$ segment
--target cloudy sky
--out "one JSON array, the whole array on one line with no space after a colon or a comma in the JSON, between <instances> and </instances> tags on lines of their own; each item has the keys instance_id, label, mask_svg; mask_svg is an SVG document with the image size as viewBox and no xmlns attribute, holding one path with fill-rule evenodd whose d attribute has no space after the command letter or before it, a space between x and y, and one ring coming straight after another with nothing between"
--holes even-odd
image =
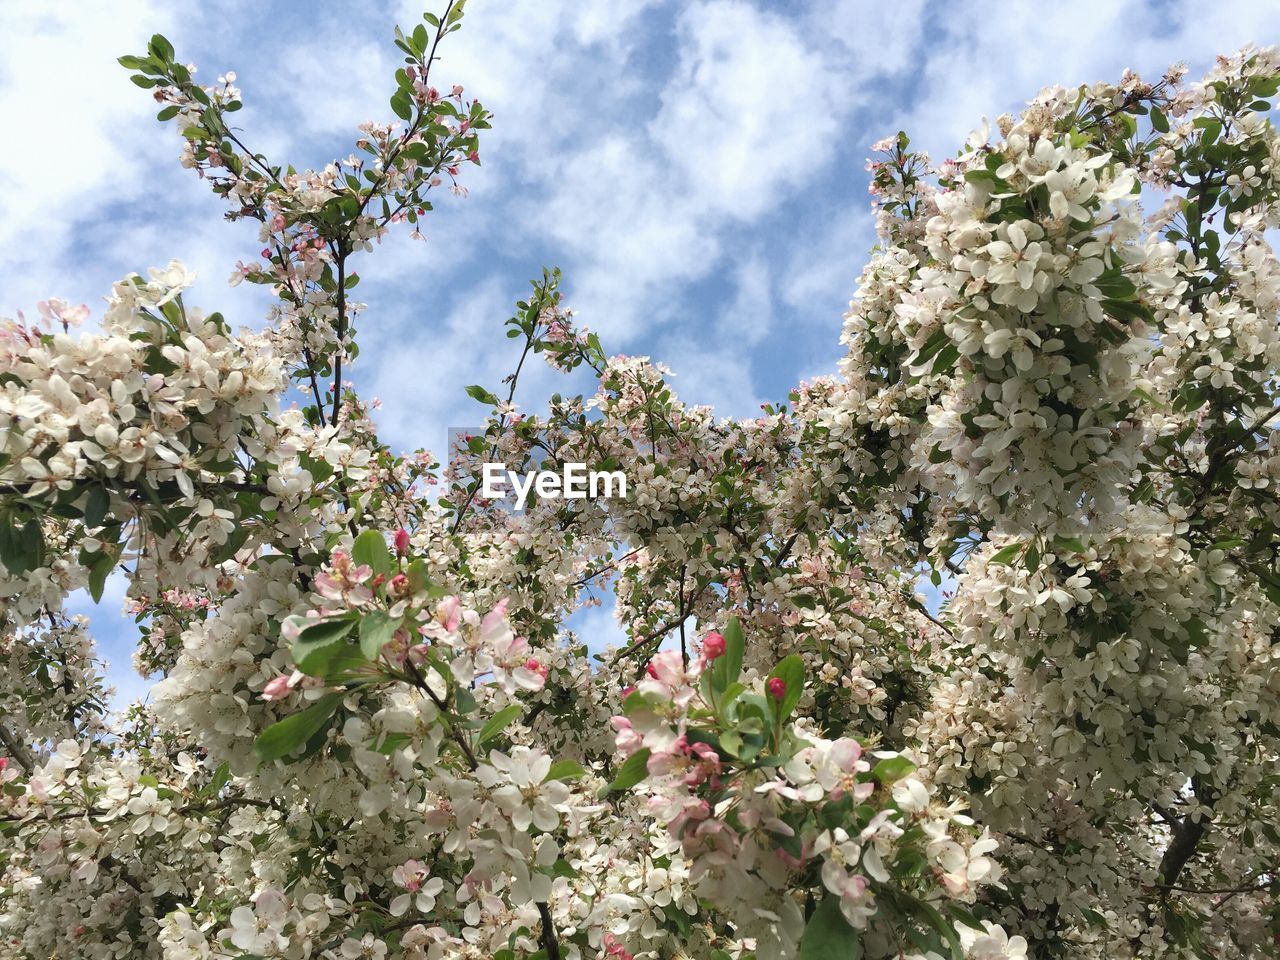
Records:
<instances>
[{"instance_id":1,"label":"cloudy sky","mask_svg":"<svg viewBox=\"0 0 1280 960\"><path fill-rule=\"evenodd\" d=\"M836 0L809 3L516 0L470 0L463 30L442 44L437 86L460 83L497 115L481 146L483 168L466 170L467 199L441 198L418 243L397 235L358 264L365 314L355 378L364 395L382 397L381 427L392 447L444 449L446 427L473 421L477 406L461 393L465 383L496 384L515 360L500 325L543 264L563 267L568 301L611 351L654 356L674 368L678 393L727 415L746 416L805 377L835 371L840 320L873 239L863 164L871 142L902 128L938 158L950 155L983 117L1015 110L1043 86L1116 79L1127 66L1155 80L1172 61L1185 60L1198 77L1218 53L1280 40L1280 6L1251 0L1039 3ZM145 0L69 3L8 0L0 9L0 259L0 315L12 315L51 295L98 308L113 279L177 257L200 273L190 300L247 326L261 323L263 290L226 285L235 262L258 253L252 228L224 223L221 204L176 163L178 136L154 121L155 105L114 61L163 31L206 83L232 69L243 92L242 139L277 162L309 167L349 153L358 122L391 117L387 102L399 56L391 31L421 22L418 3L152 2ZM142 689L128 668L128 630L118 619L119 590L91 613L122 695ZM556 387L552 373L540 370L521 390L529 406ZM602 635L614 629L603 611L590 622Z\"/></svg>"}]
</instances>

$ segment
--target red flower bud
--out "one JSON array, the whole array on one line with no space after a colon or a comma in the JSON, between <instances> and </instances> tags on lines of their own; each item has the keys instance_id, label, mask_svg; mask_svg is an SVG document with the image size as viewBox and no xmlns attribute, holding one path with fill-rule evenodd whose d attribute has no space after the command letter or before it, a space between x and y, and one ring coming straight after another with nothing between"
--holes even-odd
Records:
<instances>
[{"instance_id":1,"label":"red flower bud","mask_svg":"<svg viewBox=\"0 0 1280 960\"><path fill-rule=\"evenodd\" d=\"M787 690L786 682L779 677L773 677L768 680L767 689L770 696L779 701L780 701L786 696Z\"/></svg>"},{"instance_id":2,"label":"red flower bud","mask_svg":"<svg viewBox=\"0 0 1280 960\"><path fill-rule=\"evenodd\" d=\"M394 536L394 545L397 554L403 556L408 553L410 545L410 535L406 529L402 528L397 530Z\"/></svg>"},{"instance_id":3,"label":"red flower bud","mask_svg":"<svg viewBox=\"0 0 1280 960\"><path fill-rule=\"evenodd\" d=\"M703 640L703 654L705 659L709 661L716 659L723 655L726 651L726 643L722 634L713 631L707 634Z\"/></svg>"}]
</instances>

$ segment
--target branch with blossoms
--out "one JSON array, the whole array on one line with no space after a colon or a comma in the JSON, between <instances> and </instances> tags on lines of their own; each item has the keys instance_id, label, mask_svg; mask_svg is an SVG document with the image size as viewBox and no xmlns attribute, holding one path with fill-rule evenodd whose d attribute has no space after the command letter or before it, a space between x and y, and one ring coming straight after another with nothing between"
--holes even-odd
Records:
<instances>
[{"instance_id":1,"label":"branch with blossoms","mask_svg":"<svg viewBox=\"0 0 1280 960\"><path fill-rule=\"evenodd\" d=\"M512 633L503 602L482 616L464 606L458 596L448 596L428 577L424 560L411 558L409 532L400 529L394 537L394 554L379 531L366 531L354 540L350 553L338 549L313 582L322 605L285 621L281 629L297 669L274 678L261 692L266 701L281 700L296 688L328 691L316 703L268 728L258 739L258 753L264 761L286 758L321 735L340 709L344 691L382 682L406 683L425 694L439 711L438 718L473 771L478 765L473 749L496 737L523 711L517 695L542 691L549 671L531 651L527 640Z\"/></svg>"},{"instance_id":2,"label":"branch with blossoms","mask_svg":"<svg viewBox=\"0 0 1280 960\"><path fill-rule=\"evenodd\" d=\"M457 179L464 163L479 164L478 133L489 126L489 114L478 101L464 101L461 85L442 95L430 82L443 38L461 27L464 0L452 0L441 15L430 14L409 34L396 30L396 44L405 55L389 105L399 121L388 124L365 124L353 154L318 171L285 169L245 146L229 117L243 106L231 72L210 87L195 82L192 68L177 61L173 45L160 34L151 39L146 53L119 58L138 86L151 90L161 108L157 119L174 124L184 141L183 165L195 169L232 207L228 219L251 218L261 223L262 266L240 265L233 279L272 285L283 305L278 319L301 363L291 375L310 386L312 403L307 413L319 426L336 425L345 393L342 365L356 354L351 319L360 306L348 302L349 293L360 281L347 262L355 252L370 250L391 225L404 221L414 226L432 207L429 195L447 176L458 193ZM322 379L330 379L327 402L319 387Z\"/></svg>"},{"instance_id":3,"label":"branch with blossoms","mask_svg":"<svg viewBox=\"0 0 1280 960\"><path fill-rule=\"evenodd\" d=\"M973 902L980 886L999 883L1000 869L988 856L998 845L986 834L974 836L973 821L956 807L934 802L907 754L882 750L868 751L854 738L827 739L795 713L806 692L804 660L796 654L784 658L765 676L746 683L742 674L745 640L736 618L721 632L706 633L697 656L685 666L678 650L663 651L651 658L644 678L626 694L623 713L613 719L619 751L626 757L608 791L645 787L651 814L681 845L701 894L727 914L740 936L755 938L762 953L786 955L798 941L805 956L834 956L848 950L913 949L958 957L982 937L1004 945L1007 935L996 925L978 921L962 904Z\"/></svg>"}]
</instances>

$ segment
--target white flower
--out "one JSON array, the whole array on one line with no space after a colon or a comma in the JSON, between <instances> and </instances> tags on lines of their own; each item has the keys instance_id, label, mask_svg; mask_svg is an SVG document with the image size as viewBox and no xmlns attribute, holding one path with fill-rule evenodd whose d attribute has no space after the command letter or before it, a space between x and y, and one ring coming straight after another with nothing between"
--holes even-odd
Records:
<instances>
[{"instance_id":1,"label":"white flower","mask_svg":"<svg viewBox=\"0 0 1280 960\"><path fill-rule=\"evenodd\" d=\"M1025 960L1027 953L1027 942L1022 936L1008 937L1003 928L990 922L984 921L985 933L981 933L965 925L959 925L958 930L968 960Z\"/></svg>"},{"instance_id":2,"label":"white flower","mask_svg":"<svg viewBox=\"0 0 1280 960\"><path fill-rule=\"evenodd\" d=\"M344 960L383 960L387 954L387 948L386 943L367 932L359 941L352 938L346 938L341 945L340 952Z\"/></svg>"},{"instance_id":3,"label":"white flower","mask_svg":"<svg viewBox=\"0 0 1280 960\"><path fill-rule=\"evenodd\" d=\"M288 947L290 941L282 932L288 921L288 906L283 894L273 889L268 889L259 894L253 909L243 905L235 908L230 915L230 930L224 932L235 946L249 953L267 954L281 951Z\"/></svg>"},{"instance_id":4,"label":"white flower","mask_svg":"<svg viewBox=\"0 0 1280 960\"><path fill-rule=\"evenodd\" d=\"M435 905L436 898L443 888L443 881L437 877L428 879L429 869L418 860L410 860L393 870L392 880L407 891L392 900L389 909L394 916L403 916L411 906L420 914L429 914Z\"/></svg>"},{"instance_id":5,"label":"white flower","mask_svg":"<svg viewBox=\"0 0 1280 960\"><path fill-rule=\"evenodd\" d=\"M569 788L560 781L543 782L551 766L551 758L543 751L518 745L509 756L499 751L490 753L490 766L482 765L476 774L487 787L502 783L492 791L492 799L509 818L517 831L527 831L532 825L543 831L553 831L559 824L558 808L564 805L570 794Z\"/></svg>"},{"instance_id":6,"label":"white flower","mask_svg":"<svg viewBox=\"0 0 1280 960\"><path fill-rule=\"evenodd\" d=\"M171 801L159 798L156 788L148 786L143 789L141 793L131 798L126 805L128 811L134 818L131 827L132 832L139 834L150 832L163 833L167 832L170 826L169 815L171 811Z\"/></svg>"}]
</instances>

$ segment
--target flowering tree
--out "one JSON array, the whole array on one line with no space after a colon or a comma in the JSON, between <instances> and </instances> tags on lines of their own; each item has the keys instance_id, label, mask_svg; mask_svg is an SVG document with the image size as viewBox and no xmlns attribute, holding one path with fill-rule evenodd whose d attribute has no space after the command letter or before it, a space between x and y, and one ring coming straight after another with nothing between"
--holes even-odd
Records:
<instances>
[{"instance_id":1,"label":"flowering tree","mask_svg":"<svg viewBox=\"0 0 1280 960\"><path fill-rule=\"evenodd\" d=\"M0 762L0 958L785 958L1255 957L1269 954L1279 929L1280 623L1278 397L1280 269L1265 232L1278 224L1280 137L1263 115L1280 87L1280 51L1244 50L1195 86L1180 76L1048 91L937 167L899 133L871 166L880 241L845 320L841 376L800 385L786 403L740 423L683 404L648 359L608 355L561 304L558 272L545 272L505 326L523 352L500 392L469 388L492 414L452 467L387 449L344 374L356 354L355 263L395 224L425 217L434 191L474 162L489 115L479 103L433 86L438 46L463 18L460 1L395 39L405 56L389 105L399 121L365 124L348 159L301 173L252 152L230 120L241 103L231 74L203 87L162 36L123 62L182 137L182 160L260 232L263 255L232 278L271 286L278 299L261 334L186 304L180 263L117 283L98 333L72 334L87 312L55 300L3 327ZM99 596L113 571L125 575L138 624L137 668L162 675L150 704L108 715L92 638L64 602L77 589ZM481 462L523 470L535 461L625 471L627 498L542 500L516 515L479 496ZM554 397L542 414L516 408L518 375L531 355L599 378L593 397ZM629 643L594 655L564 623L600 584L613 587ZM949 589L940 611L914 593L921 576Z\"/></svg>"}]
</instances>

